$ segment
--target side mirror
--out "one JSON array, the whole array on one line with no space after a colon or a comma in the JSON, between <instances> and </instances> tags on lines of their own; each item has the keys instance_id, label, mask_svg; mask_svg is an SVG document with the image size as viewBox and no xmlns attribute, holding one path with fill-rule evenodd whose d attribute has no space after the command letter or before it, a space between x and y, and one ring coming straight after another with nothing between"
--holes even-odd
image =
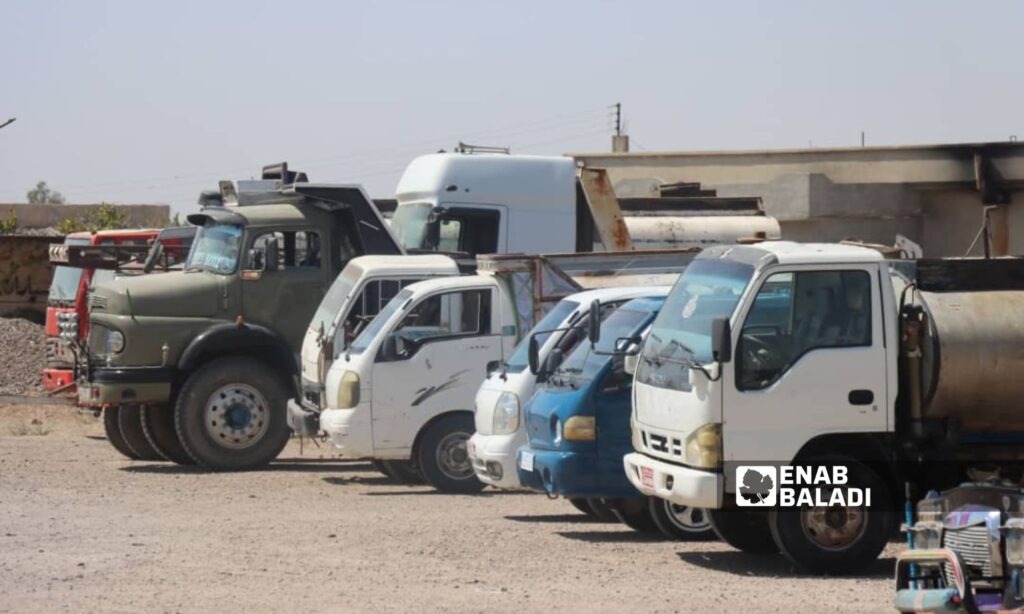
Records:
<instances>
[{"instance_id":1,"label":"side mirror","mask_svg":"<svg viewBox=\"0 0 1024 614\"><path fill-rule=\"evenodd\" d=\"M399 360L404 354L404 345L400 336L397 333L387 334L383 340L379 354L380 360L384 362Z\"/></svg>"},{"instance_id":2,"label":"side mirror","mask_svg":"<svg viewBox=\"0 0 1024 614\"><path fill-rule=\"evenodd\" d=\"M276 271L279 267L279 247L276 236L268 240L264 248L264 270L269 271Z\"/></svg>"},{"instance_id":3,"label":"side mirror","mask_svg":"<svg viewBox=\"0 0 1024 614\"><path fill-rule=\"evenodd\" d=\"M501 364L501 360L491 360L486 365L486 373L489 375L498 369Z\"/></svg>"},{"instance_id":4,"label":"side mirror","mask_svg":"<svg viewBox=\"0 0 1024 614\"><path fill-rule=\"evenodd\" d=\"M587 329L588 333L588 338L592 344L598 343L600 339L601 311L601 305L599 300L595 299L591 303L588 315L588 325Z\"/></svg>"},{"instance_id":5,"label":"side mirror","mask_svg":"<svg viewBox=\"0 0 1024 614\"><path fill-rule=\"evenodd\" d=\"M629 356L638 354L640 350L643 341L641 336L637 335L629 337L620 337L616 339L614 347L614 353Z\"/></svg>"},{"instance_id":6,"label":"side mirror","mask_svg":"<svg viewBox=\"0 0 1024 614\"><path fill-rule=\"evenodd\" d=\"M623 368L624 372L632 376L636 374L639 362L639 354L629 354L624 357Z\"/></svg>"},{"instance_id":7,"label":"side mirror","mask_svg":"<svg viewBox=\"0 0 1024 614\"><path fill-rule=\"evenodd\" d=\"M248 263L249 261L249 270L263 271L265 267L265 254L263 248L253 248L249 250Z\"/></svg>"},{"instance_id":8,"label":"side mirror","mask_svg":"<svg viewBox=\"0 0 1024 614\"><path fill-rule=\"evenodd\" d=\"M727 363L731 361L732 354L731 335L731 327L728 317L720 316L713 319L711 326L711 336L712 356L714 360L720 363Z\"/></svg>"},{"instance_id":9,"label":"side mirror","mask_svg":"<svg viewBox=\"0 0 1024 614\"><path fill-rule=\"evenodd\" d=\"M148 253L144 263L144 272L149 273L154 269L164 252L164 244L158 241L152 246Z\"/></svg>"},{"instance_id":10,"label":"side mirror","mask_svg":"<svg viewBox=\"0 0 1024 614\"><path fill-rule=\"evenodd\" d=\"M545 361L544 368L544 372L548 374L554 373L554 372L560 365L563 361L564 357L563 351L559 348L553 348Z\"/></svg>"},{"instance_id":11,"label":"side mirror","mask_svg":"<svg viewBox=\"0 0 1024 614\"><path fill-rule=\"evenodd\" d=\"M539 345L535 336L531 335L528 344L528 363L531 374L538 375L541 367L539 353Z\"/></svg>"}]
</instances>

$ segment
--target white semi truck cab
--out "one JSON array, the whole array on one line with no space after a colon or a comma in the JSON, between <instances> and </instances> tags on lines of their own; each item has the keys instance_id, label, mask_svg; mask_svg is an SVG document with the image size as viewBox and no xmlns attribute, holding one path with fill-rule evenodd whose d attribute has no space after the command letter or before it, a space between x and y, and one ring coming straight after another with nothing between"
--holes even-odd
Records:
<instances>
[{"instance_id":1,"label":"white semi truck cab","mask_svg":"<svg viewBox=\"0 0 1024 614\"><path fill-rule=\"evenodd\" d=\"M956 481L962 464L1019 462L1024 420L1019 410L1024 329L1024 267L1020 259L887 261L876 250L848 245L766 242L755 245L713 247L702 252L680 277L655 322L635 365L632 431L635 452L624 457L626 475L640 491L686 506L709 508L712 525L724 540L743 551L780 551L801 566L817 572L847 572L874 561L895 529L907 484L919 491ZM745 494L753 488L741 466L775 466L782 477L782 465L844 465L853 485L872 491L871 504L747 507Z\"/></svg>"}]
</instances>

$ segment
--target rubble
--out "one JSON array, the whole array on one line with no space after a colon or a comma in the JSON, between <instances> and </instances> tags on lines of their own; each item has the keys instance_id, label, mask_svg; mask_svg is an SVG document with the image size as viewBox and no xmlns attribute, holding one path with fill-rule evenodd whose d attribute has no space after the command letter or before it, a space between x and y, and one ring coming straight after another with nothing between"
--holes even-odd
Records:
<instances>
[{"instance_id":1,"label":"rubble","mask_svg":"<svg viewBox=\"0 0 1024 614\"><path fill-rule=\"evenodd\" d=\"M42 392L41 377L45 362L45 336L43 326L25 319L0 317L0 395L21 395Z\"/></svg>"}]
</instances>

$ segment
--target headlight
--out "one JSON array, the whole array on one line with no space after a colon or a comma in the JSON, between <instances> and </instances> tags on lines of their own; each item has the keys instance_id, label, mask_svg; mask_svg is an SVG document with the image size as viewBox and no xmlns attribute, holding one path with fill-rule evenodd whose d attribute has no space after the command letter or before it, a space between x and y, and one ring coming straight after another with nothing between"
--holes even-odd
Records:
<instances>
[{"instance_id":1,"label":"headlight","mask_svg":"<svg viewBox=\"0 0 1024 614\"><path fill-rule=\"evenodd\" d=\"M1024 566L1024 518L1012 518L1007 520L1006 524L1002 527L1005 537L1005 552L1007 561L1010 565L1017 566Z\"/></svg>"},{"instance_id":2,"label":"headlight","mask_svg":"<svg viewBox=\"0 0 1024 614\"><path fill-rule=\"evenodd\" d=\"M722 456L721 423L709 423L698 428L685 439L685 463L693 467L706 468L717 468L721 465Z\"/></svg>"},{"instance_id":3,"label":"headlight","mask_svg":"<svg viewBox=\"0 0 1024 614\"><path fill-rule=\"evenodd\" d=\"M918 521L909 529L913 535L913 543L915 549L933 549L940 548L942 544L942 538L943 526L940 521ZM1009 557L1009 548L1007 554Z\"/></svg>"},{"instance_id":4,"label":"headlight","mask_svg":"<svg viewBox=\"0 0 1024 614\"><path fill-rule=\"evenodd\" d=\"M514 433L519 428L520 414L520 406L519 399L516 394L509 392L503 392L498 398L494 408L492 420L492 433L497 435Z\"/></svg>"},{"instance_id":5,"label":"headlight","mask_svg":"<svg viewBox=\"0 0 1024 614\"><path fill-rule=\"evenodd\" d=\"M357 373L352 371L346 371L341 378L338 389L337 398L337 409L349 409L357 406L360 399L360 379Z\"/></svg>"},{"instance_id":6,"label":"headlight","mask_svg":"<svg viewBox=\"0 0 1024 614\"><path fill-rule=\"evenodd\" d=\"M117 354L123 351L125 344L124 334L119 331L113 330L108 335L107 342L107 346L109 353Z\"/></svg>"},{"instance_id":7,"label":"headlight","mask_svg":"<svg viewBox=\"0 0 1024 614\"><path fill-rule=\"evenodd\" d=\"M594 441L596 438L596 419L592 416L574 416L567 419L562 430L563 438L568 441Z\"/></svg>"}]
</instances>

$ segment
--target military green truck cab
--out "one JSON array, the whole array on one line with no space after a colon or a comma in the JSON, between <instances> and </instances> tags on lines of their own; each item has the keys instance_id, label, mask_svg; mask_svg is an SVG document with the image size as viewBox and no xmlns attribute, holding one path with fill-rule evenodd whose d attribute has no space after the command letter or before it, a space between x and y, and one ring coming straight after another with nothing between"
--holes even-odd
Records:
<instances>
[{"instance_id":1,"label":"military green truck cab","mask_svg":"<svg viewBox=\"0 0 1024 614\"><path fill-rule=\"evenodd\" d=\"M287 442L286 403L298 391L298 354L307 324L331 282L350 259L363 254L402 254L376 207L359 186L312 184L283 165L265 168L262 181L222 182L219 193L204 193L202 210L187 217L198 229L184 269L162 275L118 278L95 288L90 301L90 332L86 345L79 349L79 404L102 412L108 437L114 447L130 458L195 463L214 469L249 469L271 462Z\"/></svg>"}]
</instances>

